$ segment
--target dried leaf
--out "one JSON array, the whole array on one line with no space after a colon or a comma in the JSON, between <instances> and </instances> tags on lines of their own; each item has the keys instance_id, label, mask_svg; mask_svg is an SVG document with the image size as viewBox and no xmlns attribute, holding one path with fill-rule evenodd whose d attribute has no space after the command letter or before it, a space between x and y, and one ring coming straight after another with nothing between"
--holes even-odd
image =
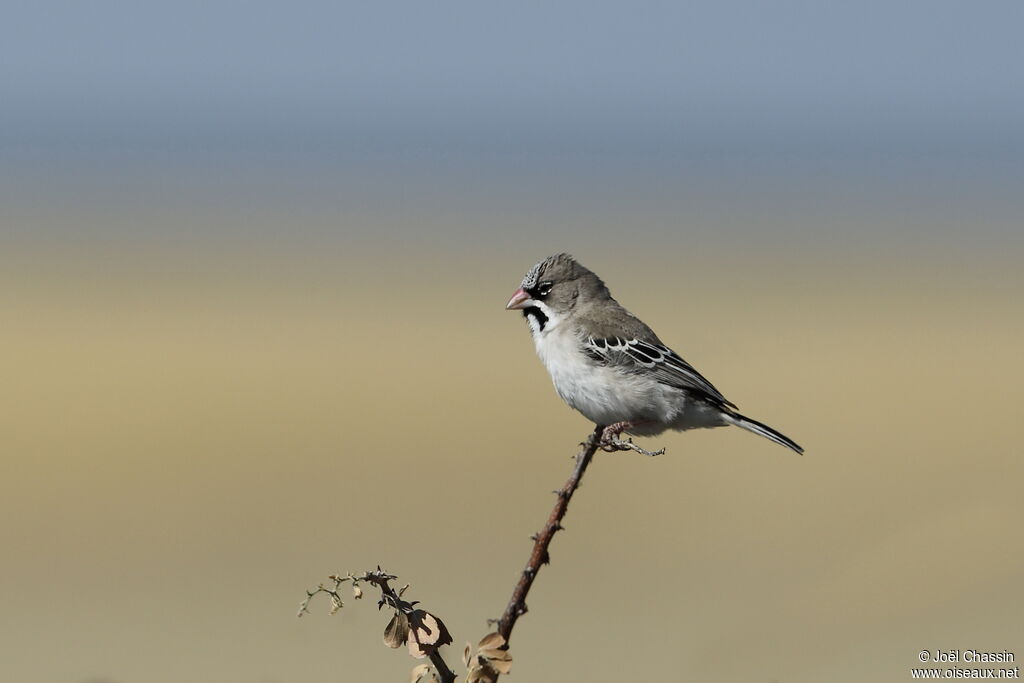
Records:
<instances>
[{"instance_id":1,"label":"dried leaf","mask_svg":"<svg viewBox=\"0 0 1024 683\"><path fill-rule=\"evenodd\" d=\"M497 660L500 661L512 661L512 656L508 650L480 650L480 655L491 661Z\"/></svg>"},{"instance_id":2,"label":"dried leaf","mask_svg":"<svg viewBox=\"0 0 1024 683\"><path fill-rule=\"evenodd\" d=\"M476 657L476 664L469 670L466 683L489 683L496 680L500 674L508 674L511 668L512 657L507 649L507 642L503 636L496 632L487 633L479 642ZM470 652L468 644L463 657Z\"/></svg>"},{"instance_id":3,"label":"dried leaf","mask_svg":"<svg viewBox=\"0 0 1024 683\"><path fill-rule=\"evenodd\" d=\"M363 592L361 588L357 585L353 585L352 590L354 599L361 599L363 596Z\"/></svg>"},{"instance_id":4,"label":"dried leaf","mask_svg":"<svg viewBox=\"0 0 1024 683\"><path fill-rule=\"evenodd\" d=\"M385 645L393 649L401 647L406 641L410 633L409 621L407 616L401 612L396 612L386 627L383 638Z\"/></svg>"},{"instance_id":5,"label":"dried leaf","mask_svg":"<svg viewBox=\"0 0 1024 683\"><path fill-rule=\"evenodd\" d=\"M511 669L511 662L503 662L499 663L492 663L491 666L499 673L505 675L509 674Z\"/></svg>"},{"instance_id":6,"label":"dried leaf","mask_svg":"<svg viewBox=\"0 0 1024 683\"><path fill-rule=\"evenodd\" d=\"M331 605L330 614L333 615L343 607L343 604L340 597L335 594L331 594Z\"/></svg>"},{"instance_id":7,"label":"dried leaf","mask_svg":"<svg viewBox=\"0 0 1024 683\"><path fill-rule=\"evenodd\" d=\"M498 649L483 649L478 651L478 655L486 659L494 659L511 661L511 656L508 650Z\"/></svg>"},{"instance_id":8,"label":"dried leaf","mask_svg":"<svg viewBox=\"0 0 1024 683\"><path fill-rule=\"evenodd\" d=\"M479 641L478 646L479 649L497 649L503 647L506 643L505 638L495 631L486 635Z\"/></svg>"},{"instance_id":9,"label":"dried leaf","mask_svg":"<svg viewBox=\"0 0 1024 683\"><path fill-rule=\"evenodd\" d=\"M488 670L482 667L478 666L470 670L467 675L466 683L493 683L496 681L497 675L494 671Z\"/></svg>"},{"instance_id":10,"label":"dried leaf","mask_svg":"<svg viewBox=\"0 0 1024 683\"><path fill-rule=\"evenodd\" d=\"M423 610L414 610L408 617L409 624L408 645L410 655L417 659L425 657L442 645L450 644L452 640L449 632L440 619Z\"/></svg>"},{"instance_id":11,"label":"dried leaf","mask_svg":"<svg viewBox=\"0 0 1024 683\"><path fill-rule=\"evenodd\" d=\"M464 666L468 668L471 655L472 647L470 643L466 642L463 653L462 659Z\"/></svg>"},{"instance_id":12,"label":"dried leaf","mask_svg":"<svg viewBox=\"0 0 1024 683\"><path fill-rule=\"evenodd\" d=\"M414 667L411 671L410 676L410 683L416 683L430 671L430 664L424 663Z\"/></svg>"},{"instance_id":13,"label":"dried leaf","mask_svg":"<svg viewBox=\"0 0 1024 683\"><path fill-rule=\"evenodd\" d=\"M510 655L505 658L493 657L487 658L488 665L500 674L507 674L511 671L512 659Z\"/></svg>"}]
</instances>

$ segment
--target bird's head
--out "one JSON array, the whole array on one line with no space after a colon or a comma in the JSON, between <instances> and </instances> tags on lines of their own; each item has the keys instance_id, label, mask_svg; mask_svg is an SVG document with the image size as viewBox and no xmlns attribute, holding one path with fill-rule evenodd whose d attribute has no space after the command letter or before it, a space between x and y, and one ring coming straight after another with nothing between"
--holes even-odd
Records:
<instances>
[{"instance_id":1,"label":"bird's head","mask_svg":"<svg viewBox=\"0 0 1024 683\"><path fill-rule=\"evenodd\" d=\"M552 328L572 313L580 305L596 301L610 296L603 282L591 271L577 262L572 256L559 252L535 264L526 274L520 286L506 304L506 310L521 310L531 323L531 329L537 332Z\"/></svg>"}]
</instances>

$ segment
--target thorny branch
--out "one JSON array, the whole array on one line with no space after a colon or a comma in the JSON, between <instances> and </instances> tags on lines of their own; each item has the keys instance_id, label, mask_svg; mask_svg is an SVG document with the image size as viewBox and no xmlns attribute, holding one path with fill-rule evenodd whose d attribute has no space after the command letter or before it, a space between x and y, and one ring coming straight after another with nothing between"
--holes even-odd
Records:
<instances>
[{"instance_id":1,"label":"thorny branch","mask_svg":"<svg viewBox=\"0 0 1024 683\"><path fill-rule=\"evenodd\" d=\"M414 608L415 603L408 603L402 600L400 593L396 593L390 586L389 581L396 578L383 572L378 568L377 572L365 574L366 581L375 585L380 589L382 595L379 607L387 604L402 613L413 622L410 635L416 639L420 630L417 626L417 613L424 614L433 620L435 627L440 625L440 634L435 631L435 637L429 648L425 642L420 644L420 650L426 652L432 664L439 675L441 683L454 683L456 677L454 672L447 664L440 653L438 646L449 643L451 639L443 625L437 618ZM441 636L440 640L436 636Z\"/></svg>"},{"instance_id":2,"label":"thorny branch","mask_svg":"<svg viewBox=\"0 0 1024 683\"><path fill-rule=\"evenodd\" d=\"M467 643L463 656L468 671L466 683L495 683L500 675L509 672L512 660L508 650L508 641L518 618L527 612L526 598L541 567L550 562L549 547L556 532L563 529L561 522L567 511L568 505L595 453L599 449L609 452L630 450L649 456L664 454L664 449L652 452L635 445L632 440L604 439L605 426L597 425L575 457L575 469L563 487L556 491L557 500L542 530L533 536L534 546L503 615L496 621L498 630L485 636L478 644L476 652L471 656L471 646ZM381 592L378 608L389 607L396 612L384 633L385 644L396 648L406 642L413 657L428 656L442 683L454 683L456 677L439 652L439 646L451 643L451 637L441 621L433 615L415 607L417 603L404 601L402 595L408 585L395 592L389 583L398 577L386 573L378 566L376 570L359 575L331 576L334 586L330 588L321 584L315 591L306 590L307 597L300 605L298 616L308 613L308 604L316 594L323 592L331 596L332 614L341 609L343 603L338 590L343 582L351 581L355 599L362 596L360 581L375 585ZM422 664L412 671L412 680L418 681L427 673L427 664Z\"/></svg>"},{"instance_id":3,"label":"thorny branch","mask_svg":"<svg viewBox=\"0 0 1024 683\"><path fill-rule=\"evenodd\" d=\"M345 576L333 575L329 578L335 583L332 589L321 584L314 591L306 590L307 597L300 603L298 617L308 612L308 606L314 596L322 592L330 596L332 604L331 614L341 609L343 602L338 591L342 583L351 581L355 598L361 598L363 592L358 583L365 582L375 586L380 590L381 596L378 602L378 609L388 607L394 610L395 614L385 631L385 643L391 647L399 647L407 642L411 655L418 657L428 656L442 683L454 683L456 677L454 672L446 663L439 651L440 646L451 643L451 637L443 623L436 616L416 607L417 602L406 601L401 597L408 585L395 592L389 583L398 576L388 574L379 567L375 570L358 575L349 574Z\"/></svg>"},{"instance_id":4,"label":"thorny branch","mask_svg":"<svg viewBox=\"0 0 1024 683\"><path fill-rule=\"evenodd\" d=\"M648 451L634 444L631 439L627 440L614 439L609 441L603 439L605 426L596 424L594 431L582 445L583 449L575 457L576 465L572 474L561 489L555 492L557 496L556 503L543 529L532 537L534 544L531 554L502 617L497 621L497 631L507 642L518 618L528 611L526 598L541 567L550 562L549 547L556 532L563 529L561 522L565 515L570 501L595 453L599 449L609 452L631 450L647 456L655 456L665 453L664 448L657 451Z\"/></svg>"},{"instance_id":5,"label":"thorny branch","mask_svg":"<svg viewBox=\"0 0 1024 683\"><path fill-rule=\"evenodd\" d=\"M497 631L507 642L518 618L527 612L526 597L541 567L550 561L549 546L556 532L562 529L561 522L567 510L568 505L596 451L601 447L601 437L605 427L598 425L587 441L582 444L583 448L575 457L576 465L572 474L563 487L556 492L557 498L556 503L546 523L541 531L532 537L535 542L531 554L502 617L498 620Z\"/></svg>"}]
</instances>

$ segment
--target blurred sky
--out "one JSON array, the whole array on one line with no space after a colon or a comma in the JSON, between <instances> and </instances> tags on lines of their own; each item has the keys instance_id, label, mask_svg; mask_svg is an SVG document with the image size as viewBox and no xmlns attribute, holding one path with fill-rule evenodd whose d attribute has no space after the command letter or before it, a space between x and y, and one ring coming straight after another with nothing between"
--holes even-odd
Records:
<instances>
[{"instance_id":1,"label":"blurred sky","mask_svg":"<svg viewBox=\"0 0 1024 683\"><path fill-rule=\"evenodd\" d=\"M837 165L870 176L936 176L953 183L1011 184L1021 180L1024 109L1024 50L1019 39L1024 10L1020 2L890 2L483 3L185 2L8 2L0 35L0 143L5 173L21 178L64 173L154 170L181 164L201 169L269 167L280 175L379 162L386 167L480 177L481 170L527 176L540 169L612 167L629 169L628 176L747 169L756 174L805 171L811 177Z\"/></svg>"}]
</instances>

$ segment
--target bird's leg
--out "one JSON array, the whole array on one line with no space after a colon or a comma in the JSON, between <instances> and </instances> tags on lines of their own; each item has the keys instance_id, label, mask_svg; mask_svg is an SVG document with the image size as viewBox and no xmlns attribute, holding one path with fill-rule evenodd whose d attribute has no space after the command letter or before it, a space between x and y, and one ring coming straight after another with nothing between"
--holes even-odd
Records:
<instances>
[{"instance_id":1,"label":"bird's leg","mask_svg":"<svg viewBox=\"0 0 1024 683\"><path fill-rule=\"evenodd\" d=\"M618 438L623 431L633 426L632 422L628 421L620 421L607 426L602 432L601 443L602 449L609 453L620 449L611 447L612 444L619 440Z\"/></svg>"},{"instance_id":2,"label":"bird's leg","mask_svg":"<svg viewBox=\"0 0 1024 683\"><path fill-rule=\"evenodd\" d=\"M608 426L603 430L601 440L599 444L601 450L611 453L619 451L632 450L641 454L649 456L661 455L665 452L664 448L654 451L648 451L633 443L632 439L622 440L619 437L622 432L639 424L629 421L621 421Z\"/></svg>"}]
</instances>

